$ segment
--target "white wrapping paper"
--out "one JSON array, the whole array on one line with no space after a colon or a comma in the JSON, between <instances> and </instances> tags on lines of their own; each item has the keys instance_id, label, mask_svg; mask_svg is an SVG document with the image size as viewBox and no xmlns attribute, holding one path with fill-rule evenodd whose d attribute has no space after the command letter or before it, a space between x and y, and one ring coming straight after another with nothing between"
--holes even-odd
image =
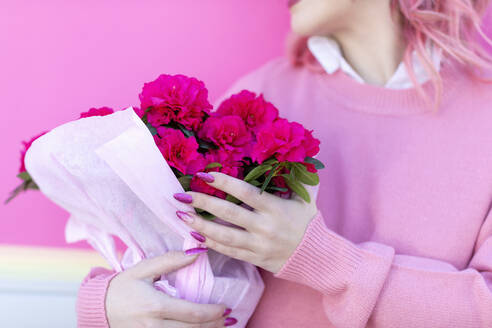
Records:
<instances>
[{"instance_id":1,"label":"white wrapping paper","mask_svg":"<svg viewBox=\"0 0 492 328\"><path fill-rule=\"evenodd\" d=\"M121 271L136 264L142 259L162 254L170 250L183 250L199 246L189 234L190 228L176 218L176 210L191 211L191 207L175 200L172 194L184 191L155 144L151 133L131 108L107 116L83 118L60 126L36 140L26 154L26 168L45 195L71 214L66 227L66 242L86 240L101 254L116 271ZM264 286L256 267L250 264L235 260L214 252L210 251L199 256L195 263L173 274L162 276L155 286L170 295L201 303L222 303L232 308L238 321L237 327L244 327L260 299ZM122 258L118 258L112 235L118 236L128 247Z\"/></svg>"}]
</instances>

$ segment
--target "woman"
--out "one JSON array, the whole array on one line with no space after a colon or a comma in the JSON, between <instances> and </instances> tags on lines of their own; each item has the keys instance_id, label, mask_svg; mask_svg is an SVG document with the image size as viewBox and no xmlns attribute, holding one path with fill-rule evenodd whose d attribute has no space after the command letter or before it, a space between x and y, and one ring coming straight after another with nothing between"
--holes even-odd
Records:
<instances>
[{"instance_id":1,"label":"woman","mask_svg":"<svg viewBox=\"0 0 492 328\"><path fill-rule=\"evenodd\" d=\"M201 234L204 246L222 253L258 265L266 285L265 293L247 327L492 327L492 132L492 87L477 78L477 69L490 69L492 61L472 40L471 33L480 32L479 20L489 1L473 0L303 0L290 1L293 31L305 37L295 40L291 61L283 58L276 59L238 81L225 96L245 88L262 93L282 111L282 115L307 125L322 142L320 158L328 168L321 171L321 184L317 204L307 204L297 199L287 200L259 192L255 187L218 173L199 173L199 177L211 185L235 196L254 208L253 212L205 194L191 192L174 195L177 199L208 211L246 229L237 230L207 221L191 213L180 212L176 215ZM177 252L141 262L133 268L117 275L99 268L94 268L81 285L78 305L79 325L83 327L147 327L221 327L235 324L234 313L222 305L199 305L167 297L151 287L152 278L192 263L196 256Z\"/></svg>"}]
</instances>

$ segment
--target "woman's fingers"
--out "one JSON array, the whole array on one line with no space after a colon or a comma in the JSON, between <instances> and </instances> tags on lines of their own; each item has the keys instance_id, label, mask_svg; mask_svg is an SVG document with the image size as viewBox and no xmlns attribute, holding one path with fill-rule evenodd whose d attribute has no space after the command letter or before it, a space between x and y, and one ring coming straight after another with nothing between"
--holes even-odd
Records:
<instances>
[{"instance_id":1,"label":"woman's fingers","mask_svg":"<svg viewBox=\"0 0 492 328\"><path fill-rule=\"evenodd\" d=\"M256 213L226 200L220 198L197 192L188 192L184 194L176 194L174 197L180 200L181 195L185 195L189 198L184 201L196 208L202 209L224 220L248 230L253 227L255 221Z\"/></svg>"},{"instance_id":2,"label":"woman's fingers","mask_svg":"<svg viewBox=\"0 0 492 328\"><path fill-rule=\"evenodd\" d=\"M226 245L214 240L210 238L206 240L205 245L209 248L213 249L218 252L227 256L243 261L255 264L254 260L257 256L253 251L246 249L233 247Z\"/></svg>"},{"instance_id":3,"label":"woman's fingers","mask_svg":"<svg viewBox=\"0 0 492 328\"><path fill-rule=\"evenodd\" d=\"M280 198L266 192L260 193L260 189L244 181L219 172L213 172L205 173L201 172L196 175L211 186L227 193L242 201L252 207L259 210L267 210L279 205Z\"/></svg>"},{"instance_id":4,"label":"woman's fingers","mask_svg":"<svg viewBox=\"0 0 492 328\"><path fill-rule=\"evenodd\" d=\"M136 279L154 278L163 274L175 271L192 263L196 260L197 256L195 255L187 255L183 252L175 251L171 251L159 256L142 260L134 266L126 270L124 273Z\"/></svg>"},{"instance_id":5,"label":"woman's fingers","mask_svg":"<svg viewBox=\"0 0 492 328\"><path fill-rule=\"evenodd\" d=\"M182 322L171 320L167 320L151 319L148 324L149 327L154 328L220 328L224 327L224 318L220 318L222 319L216 321L203 323L193 324Z\"/></svg>"},{"instance_id":6,"label":"woman's fingers","mask_svg":"<svg viewBox=\"0 0 492 328\"><path fill-rule=\"evenodd\" d=\"M202 304L194 303L184 300L170 297L163 295L167 299L158 302L159 306L158 312L161 318L166 319L189 323L198 323L211 322L222 319L227 306L217 304Z\"/></svg>"},{"instance_id":7,"label":"woman's fingers","mask_svg":"<svg viewBox=\"0 0 492 328\"><path fill-rule=\"evenodd\" d=\"M199 241L206 244L206 240L210 238L226 245L240 248L251 249L251 236L249 232L220 224L207 220L192 212L181 212L177 211L177 216L188 224L192 228L201 234L202 236L192 233L193 236ZM205 236L205 240L201 239Z\"/></svg>"}]
</instances>

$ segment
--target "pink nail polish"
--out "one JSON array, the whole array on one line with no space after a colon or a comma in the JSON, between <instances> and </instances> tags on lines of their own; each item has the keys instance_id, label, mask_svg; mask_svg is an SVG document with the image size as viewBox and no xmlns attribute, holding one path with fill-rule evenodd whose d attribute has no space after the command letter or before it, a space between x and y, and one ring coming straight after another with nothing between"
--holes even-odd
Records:
<instances>
[{"instance_id":1,"label":"pink nail polish","mask_svg":"<svg viewBox=\"0 0 492 328\"><path fill-rule=\"evenodd\" d=\"M202 180L208 183L210 183L214 182L215 178L210 174L203 172L200 172L196 173L196 176Z\"/></svg>"},{"instance_id":2,"label":"pink nail polish","mask_svg":"<svg viewBox=\"0 0 492 328\"><path fill-rule=\"evenodd\" d=\"M237 319L230 317L229 317L225 319L224 324L226 326L230 326L234 325L238 322Z\"/></svg>"},{"instance_id":3,"label":"pink nail polish","mask_svg":"<svg viewBox=\"0 0 492 328\"><path fill-rule=\"evenodd\" d=\"M200 254L204 253L208 251L208 248L198 247L199 248L194 248L186 250L185 253L187 255L193 255Z\"/></svg>"},{"instance_id":4,"label":"pink nail polish","mask_svg":"<svg viewBox=\"0 0 492 328\"><path fill-rule=\"evenodd\" d=\"M193 200L191 195L184 193L176 193L175 195L174 193L174 198L179 201L184 203L188 204L192 203Z\"/></svg>"},{"instance_id":5,"label":"pink nail polish","mask_svg":"<svg viewBox=\"0 0 492 328\"><path fill-rule=\"evenodd\" d=\"M193 231L192 232L191 230L190 235L198 241L202 243L206 241L206 238L204 236L197 232Z\"/></svg>"},{"instance_id":6,"label":"pink nail polish","mask_svg":"<svg viewBox=\"0 0 492 328\"><path fill-rule=\"evenodd\" d=\"M223 317L227 317L232 311L232 309L230 308L226 308L223 314Z\"/></svg>"},{"instance_id":7,"label":"pink nail polish","mask_svg":"<svg viewBox=\"0 0 492 328\"><path fill-rule=\"evenodd\" d=\"M189 214L185 212L181 211L177 211L176 214L178 217L180 219L186 223L190 224L193 223L194 220L192 216Z\"/></svg>"}]
</instances>

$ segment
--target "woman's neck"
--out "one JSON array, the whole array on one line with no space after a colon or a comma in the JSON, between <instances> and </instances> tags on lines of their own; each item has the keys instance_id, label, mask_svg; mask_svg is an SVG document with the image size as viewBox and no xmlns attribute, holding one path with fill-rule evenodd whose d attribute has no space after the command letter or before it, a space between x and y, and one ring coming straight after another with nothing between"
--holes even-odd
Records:
<instances>
[{"instance_id":1,"label":"woman's neck","mask_svg":"<svg viewBox=\"0 0 492 328\"><path fill-rule=\"evenodd\" d=\"M378 85L382 86L390 79L403 59L406 43L402 35L401 14L398 10L392 13L387 1L361 1L359 9L354 11L353 14L348 21L353 22L351 26L335 31L331 35L340 45L343 55L347 61L368 84ZM390 17L394 14L394 20Z\"/></svg>"}]
</instances>

